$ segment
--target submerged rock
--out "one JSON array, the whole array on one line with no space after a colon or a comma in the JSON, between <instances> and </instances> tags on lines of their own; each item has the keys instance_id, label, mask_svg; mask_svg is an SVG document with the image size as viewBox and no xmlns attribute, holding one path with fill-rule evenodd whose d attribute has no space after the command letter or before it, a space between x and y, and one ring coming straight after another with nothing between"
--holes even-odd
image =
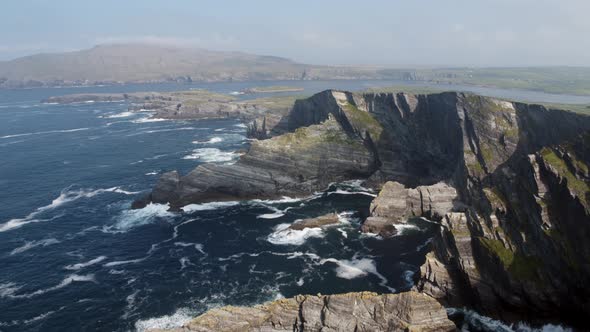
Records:
<instances>
[{"instance_id":1,"label":"submerged rock","mask_svg":"<svg viewBox=\"0 0 590 332\"><path fill-rule=\"evenodd\" d=\"M426 295L413 292L380 295L368 292L342 294L322 296L300 295L293 298L276 300L252 307L240 307L228 306L211 310L189 322L183 327L170 330L175 332L252 331L425 331L455 331L456 327L452 321L448 319L446 311L437 301Z\"/></svg>"},{"instance_id":2,"label":"submerged rock","mask_svg":"<svg viewBox=\"0 0 590 332\"><path fill-rule=\"evenodd\" d=\"M336 213L331 213L329 214L323 215L315 218L311 218L299 220L290 225L289 228L295 230L302 230L306 228L315 228L329 225L338 224L340 219Z\"/></svg>"}]
</instances>

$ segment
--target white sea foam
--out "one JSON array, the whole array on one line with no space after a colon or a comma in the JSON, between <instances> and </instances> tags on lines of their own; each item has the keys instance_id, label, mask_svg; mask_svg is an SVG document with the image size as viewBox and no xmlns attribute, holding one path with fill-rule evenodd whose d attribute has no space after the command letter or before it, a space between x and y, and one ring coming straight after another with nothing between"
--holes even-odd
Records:
<instances>
[{"instance_id":1,"label":"white sea foam","mask_svg":"<svg viewBox=\"0 0 590 332\"><path fill-rule=\"evenodd\" d=\"M151 172L146 173L144 174L149 176L150 175L156 175L159 173L157 171L153 171Z\"/></svg>"},{"instance_id":2,"label":"white sea foam","mask_svg":"<svg viewBox=\"0 0 590 332\"><path fill-rule=\"evenodd\" d=\"M183 131L194 130L198 128L192 127L179 127L177 128L167 128L159 129L147 130L139 131L135 133L127 135L125 136L130 137L145 134L150 134L163 132L178 131Z\"/></svg>"},{"instance_id":3,"label":"white sea foam","mask_svg":"<svg viewBox=\"0 0 590 332\"><path fill-rule=\"evenodd\" d=\"M141 209L130 209L122 211L120 215L115 218L115 222L113 225L104 227L102 231L106 233L119 233L126 232L133 228L151 223L157 218L167 218L175 216L172 212L169 212L169 204L157 204L151 203Z\"/></svg>"},{"instance_id":4,"label":"white sea foam","mask_svg":"<svg viewBox=\"0 0 590 332\"><path fill-rule=\"evenodd\" d=\"M461 328L462 331L467 331L471 328L484 331L513 332L573 332L573 328L566 327L559 325L548 324L540 327L532 327L525 323L521 322L514 325L509 325L497 320L482 315L472 310L453 308L447 308L447 312L450 317L459 313L464 315L463 325Z\"/></svg>"},{"instance_id":5,"label":"white sea foam","mask_svg":"<svg viewBox=\"0 0 590 332\"><path fill-rule=\"evenodd\" d=\"M348 238L348 235L346 231L342 229L338 229L338 230L344 238Z\"/></svg>"},{"instance_id":6,"label":"white sea foam","mask_svg":"<svg viewBox=\"0 0 590 332\"><path fill-rule=\"evenodd\" d=\"M159 118L145 117L143 118L142 118L131 121L133 123L139 124L144 123L161 122L166 121L170 121L167 119Z\"/></svg>"},{"instance_id":7,"label":"white sea foam","mask_svg":"<svg viewBox=\"0 0 590 332\"><path fill-rule=\"evenodd\" d=\"M224 201L222 202L213 202L197 204L190 204L183 207L182 206L182 210L186 213L190 213L198 211L216 210L217 209L230 207L235 206L240 204L240 202L238 201Z\"/></svg>"},{"instance_id":8,"label":"white sea foam","mask_svg":"<svg viewBox=\"0 0 590 332\"><path fill-rule=\"evenodd\" d=\"M196 144L214 144L219 143L225 140L221 137L213 137L206 141L194 141L191 143Z\"/></svg>"},{"instance_id":9,"label":"white sea foam","mask_svg":"<svg viewBox=\"0 0 590 332\"><path fill-rule=\"evenodd\" d=\"M130 117L136 114L136 113L130 111L126 111L120 113L107 115L103 116L100 117L102 118L121 118Z\"/></svg>"},{"instance_id":10,"label":"white sea foam","mask_svg":"<svg viewBox=\"0 0 590 332\"><path fill-rule=\"evenodd\" d=\"M8 322L0 322L0 327L2 327L17 326L22 328L22 326L28 325L36 322L41 321L62 310L66 307L65 306L61 306L58 310L50 311L43 313L31 318L27 319L19 320L15 320Z\"/></svg>"},{"instance_id":11,"label":"white sea foam","mask_svg":"<svg viewBox=\"0 0 590 332\"><path fill-rule=\"evenodd\" d=\"M183 159L187 159L189 160L193 159L197 159L203 162L210 163L229 162L233 161L239 157L239 155L233 151L222 151L216 148L203 148L199 149L195 149L192 154L184 156Z\"/></svg>"},{"instance_id":12,"label":"white sea foam","mask_svg":"<svg viewBox=\"0 0 590 332\"><path fill-rule=\"evenodd\" d=\"M332 258L328 258L320 261L320 264L324 264L330 262L336 264L336 273L337 277L345 279L353 279L367 276L368 274L372 274L376 276L381 280L380 285L388 289L392 292L397 291L393 288L387 286L387 279L377 271L376 265L374 260L367 258L362 258L360 259L354 258L350 260L340 260Z\"/></svg>"},{"instance_id":13,"label":"white sea foam","mask_svg":"<svg viewBox=\"0 0 590 332\"><path fill-rule=\"evenodd\" d=\"M228 94L233 95L242 95L246 93L242 91L241 91L233 91Z\"/></svg>"},{"instance_id":14,"label":"white sea foam","mask_svg":"<svg viewBox=\"0 0 590 332\"><path fill-rule=\"evenodd\" d=\"M130 260L116 261L110 262L103 265L105 267L111 267L123 265L140 263L141 262L146 260L149 256L147 256L142 258Z\"/></svg>"},{"instance_id":15,"label":"white sea foam","mask_svg":"<svg viewBox=\"0 0 590 332\"><path fill-rule=\"evenodd\" d=\"M21 294L15 294L21 287L17 286L13 283L4 284L0 285L0 297L4 298L21 299L26 299L34 297L53 291L66 287L75 282L96 282L93 274L83 275L79 275L73 274L66 277L58 284L49 288L41 289L31 293Z\"/></svg>"},{"instance_id":16,"label":"white sea foam","mask_svg":"<svg viewBox=\"0 0 590 332\"><path fill-rule=\"evenodd\" d=\"M36 247L44 247L55 244L60 243L60 241L54 238L47 238L49 239L45 239L37 241L28 241L23 245L11 251L10 255L13 255L21 253L27 251Z\"/></svg>"},{"instance_id":17,"label":"white sea foam","mask_svg":"<svg viewBox=\"0 0 590 332\"><path fill-rule=\"evenodd\" d=\"M415 273L415 271L411 270L406 270L408 271L404 271L402 275L407 287L410 288L414 286L414 282L413 278Z\"/></svg>"},{"instance_id":18,"label":"white sea foam","mask_svg":"<svg viewBox=\"0 0 590 332\"><path fill-rule=\"evenodd\" d=\"M263 200L257 199L248 201L252 203L267 204L291 203L300 202L300 201L307 200L314 196L303 198L292 198L287 196L283 196L281 199L269 200Z\"/></svg>"},{"instance_id":19,"label":"white sea foam","mask_svg":"<svg viewBox=\"0 0 590 332\"><path fill-rule=\"evenodd\" d=\"M41 220L35 218L40 214L48 210L52 210L65 204L83 198L91 198L97 195L107 192L111 192L129 195L135 194L138 192L131 192L115 187L106 189L97 189L63 190L58 197L49 204L45 206L38 208L23 218L12 219L0 225L0 232L3 232L21 227L27 224L50 220L52 219Z\"/></svg>"},{"instance_id":20,"label":"white sea foam","mask_svg":"<svg viewBox=\"0 0 590 332\"><path fill-rule=\"evenodd\" d=\"M188 257L181 257L179 260L179 261L181 265L181 270L184 270L187 266L191 265L195 266L194 265L190 260Z\"/></svg>"},{"instance_id":21,"label":"white sea foam","mask_svg":"<svg viewBox=\"0 0 590 332\"><path fill-rule=\"evenodd\" d=\"M328 191L328 196L331 195L335 194L344 195L364 195L374 197L378 196L374 194L369 192L361 191L348 191L341 189L337 189L337 190L329 192Z\"/></svg>"},{"instance_id":22,"label":"white sea foam","mask_svg":"<svg viewBox=\"0 0 590 332\"><path fill-rule=\"evenodd\" d=\"M394 226L397 231L397 232L396 236L408 234L406 233L413 231L418 231L421 229L417 226L412 224L395 224Z\"/></svg>"},{"instance_id":23,"label":"white sea foam","mask_svg":"<svg viewBox=\"0 0 590 332\"><path fill-rule=\"evenodd\" d=\"M195 243L179 242L175 242L174 244L175 246L186 247L194 247L195 249L203 254L206 254L203 249L203 245L199 243Z\"/></svg>"},{"instance_id":24,"label":"white sea foam","mask_svg":"<svg viewBox=\"0 0 590 332\"><path fill-rule=\"evenodd\" d=\"M59 133L68 133L82 131L88 130L91 128L75 128L77 129L56 130L47 131L35 132L25 133L0 136L0 139L12 138L17 137L27 136L38 135L46 134Z\"/></svg>"},{"instance_id":25,"label":"white sea foam","mask_svg":"<svg viewBox=\"0 0 590 332\"><path fill-rule=\"evenodd\" d=\"M276 209L274 213L260 214L262 215L257 216L257 218L264 219L274 219L279 218L285 215L285 214L282 210Z\"/></svg>"},{"instance_id":26,"label":"white sea foam","mask_svg":"<svg viewBox=\"0 0 590 332\"><path fill-rule=\"evenodd\" d=\"M307 239L312 237L319 238L323 237L325 234L321 228L306 228L302 230L295 230L288 227L292 224L280 224L275 227L273 232L267 237L267 241L273 244L278 245L302 245Z\"/></svg>"},{"instance_id":27,"label":"white sea foam","mask_svg":"<svg viewBox=\"0 0 590 332\"><path fill-rule=\"evenodd\" d=\"M197 313L187 308L181 308L174 313L170 315L163 316L155 318L151 318L143 320L138 320L135 324L135 328L138 332L142 332L155 329L170 329L180 327L192 319Z\"/></svg>"},{"instance_id":28,"label":"white sea foam","mask_svg":"<svg viewBox=\"0 0 590 332\"><path fill-rule=\"evenodd\" d=\"M237 124L233 126L240 128L245 128L243 129L247 128L247 125L243 123L239 123L241 124Z\"/></svg>"},{"instance_id":29,"label":"white sea foam","mask_svg":"<svg viewBox=\"0 0 590 332\"><path fill-rule=\"evenodd\" d=\"M79 270L92 265L99 263L107 258L106 256L100 256L96 258L86 262L74 264L72 265L68 265L64 267L67 270Z\"/></svg>"}]
</instances>

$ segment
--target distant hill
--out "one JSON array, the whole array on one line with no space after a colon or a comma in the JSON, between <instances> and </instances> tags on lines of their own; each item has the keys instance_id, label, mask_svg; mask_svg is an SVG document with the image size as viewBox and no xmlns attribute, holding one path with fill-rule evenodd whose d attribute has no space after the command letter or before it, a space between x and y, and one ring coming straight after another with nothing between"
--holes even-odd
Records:
<instances>
[{"instance_id":1,"label":"distant hill","mask_svg":"<svg viewBox=\"0 0 590 332\"><path fill-rule=\"evenodd\" d=\"M32 55L8 61L0 61L0 88L16 88L44 86L68 86L124 83L175 82L207 82L230 81L362 79L382 79L485 86L491 87L524 89L566 94L590 95L590 67L482 68L396 68L328 66L301 64L285 58L250 54L238 52L225 52L143 44L108 44L74 52Z\"/></svg>"},{"instance_id":2,"label":"distant hill","mask_svg":"<svg viewBox=\"0 0 590 332\"><path fill-rule=\"evenodd\" d=\"M319 66L300 64L284 58L249 54L237 52L222 52L199 49L190 49L140 44L113 44L96 46L90 49L66 53L42 54L28 56L9 61L0 62L0 86L8 87L49 86L111 83L181 81L278 80L379 78L376 70L372 69Z\"/></svg>"}]
</instances>

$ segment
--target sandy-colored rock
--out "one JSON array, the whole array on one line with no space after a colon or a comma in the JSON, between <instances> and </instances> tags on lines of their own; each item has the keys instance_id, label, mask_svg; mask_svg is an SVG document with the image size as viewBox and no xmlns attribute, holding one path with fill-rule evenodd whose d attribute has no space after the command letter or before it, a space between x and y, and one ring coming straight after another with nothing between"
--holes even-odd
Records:
<instances>
[{"instance_id":1,"label":"sandy-colored rock","mask_svg":"<svg viewBox=\"0 0 590 332\"><path fill-rule=\"evenodd\" d=\"M426 295L414 292L381 295L367 292L321 296L298 296L294 298L279 300L252 307L235 307L229 306L211 310L191 321L183 327L172 331L195 332L223 331L227 332L258 331L396 331L456 331L456 326L448 318L445 309L434 299Z\"/></svg>"},{"instance_id":2,"label":"sandy-colored rock","mask_svg":"<svg viewBox=\"0 0 590 332\"><path fill-rule=\"evenodd\" d=\"M298 220L288 227L291 229L296 230L302 230L306 228L315 228L339 223L339 216L335 213L331 213L314 218L310 218L306 219Z\"/></svg>"}]
</instances>

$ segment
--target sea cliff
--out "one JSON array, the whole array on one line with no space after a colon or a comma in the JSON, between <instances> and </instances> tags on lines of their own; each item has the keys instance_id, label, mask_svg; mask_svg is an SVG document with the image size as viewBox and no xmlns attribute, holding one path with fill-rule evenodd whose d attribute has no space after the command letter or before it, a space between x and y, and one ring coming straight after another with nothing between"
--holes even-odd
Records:
<instances>
[{"instance_id":1,"label":"sea cliff","mask_svg":"<svg viewBox=\"0 0 590 332\"><path fill-rule=\"evenodd\" d=\"M395 227L413 217L425 217L442 225L416 279L415 290L427 294L448 306L465 306L504 320L557 321L579 326L586 324L582 318L590 314L589 291L586 286L590 281L590 246L586 240L590 235L590 117L540 106L509 102L470 94L452 92L426 95L399 93L373 93L359 94L342 91L326 91L295 103L290 112L281 119L285 134L253 142L248 152L234 165L202 165L183 177L176 172L164 174L150 195L135 203L136 208L151 202L169 203L172 209L181 209L184 205L209 201L308 195L325 188L329 183L352 179L366 179L365 184L381 191L371 206L371 214L360 230L388 236L395 234Z\"/></svg>"}]
</instances>

